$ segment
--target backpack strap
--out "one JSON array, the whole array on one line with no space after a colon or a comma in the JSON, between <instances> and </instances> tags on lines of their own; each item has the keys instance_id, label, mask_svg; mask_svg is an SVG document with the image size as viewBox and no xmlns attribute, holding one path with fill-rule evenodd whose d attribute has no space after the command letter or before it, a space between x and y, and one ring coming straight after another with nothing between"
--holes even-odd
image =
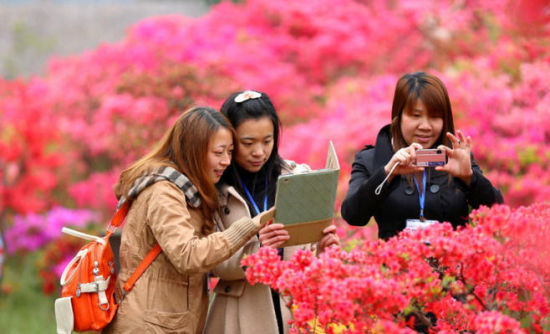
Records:
<instances>
[{"instance_id":1,"label":"backpack strap","mask_svg":"<svg viewBox=\"0 0 550 334\"><path fill-rule=\"evenodd\" d=\"M155 259L159 255L162 250L157 242L154 247L149 252L136 269L132 274L123 287L124 289L124 295L132 289L135 283L147 268Z\"/></svg>"},{"instance_id":2,"label":"backpack strap","mask_svg":"<svg viewBox=\"0 0 550 334\"><path fill-rule=\"evenodd\" d=\"M129 210L131 203L131 201L125 201L116 212L108 226L106 227L107 232L113 233L117 228L121 226Z\"/></svg>"},{"instance_id":3,"label":"backpack strap","mask_svg":"<svg viewBox=\"0 0 550 334\"><path fill-rule=\"evenodd\" d=\"M157 241L154 246L148 253L135 270L131 275L122 288L124 289L122 298L131 290L136 282L143 273L156 258L162 250L160 246ZM114 215L110 223L107 228L108 233L112 234L116 229L122 225L131 205L131 201L128 200L124 202Z\"/></svg>"}]
</instances>

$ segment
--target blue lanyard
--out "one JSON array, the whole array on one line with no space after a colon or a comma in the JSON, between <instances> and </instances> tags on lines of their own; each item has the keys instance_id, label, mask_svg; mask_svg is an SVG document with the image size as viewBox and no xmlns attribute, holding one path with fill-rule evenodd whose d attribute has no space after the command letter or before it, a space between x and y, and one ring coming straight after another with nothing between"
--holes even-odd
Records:
<instances>
[{"instance_id":1,"label":"blue lanyard","mask_svg":"<svg viewBox=\"0 0 550 334\"><path fill-rule=\"evenodd\" d=\"M245 184L243 180L241 178L241 184L248 198L252 204L255 210L257 215L261 212L266 211L267 209L267 203L268 195L267 197L268 191L268 179L266 174L265 181L265 194L263 206L263 211L260 211L257 205L249 191Z\"/></svg>"},{"instance_id":2,"label":"blue lanyard","mask_svg":"<svg viewBox=\"0 0 550 334\"><path fill-rule=\"evenodd\" d=\"M414 181L419 194L420 214L420 220L424 221L424 210L425 204L426 184L426 169L424 169L423 176L423 187L422 192L420 191L419 186L417 182L416 177L413 178Z\"/></svg>"}]
</instances>

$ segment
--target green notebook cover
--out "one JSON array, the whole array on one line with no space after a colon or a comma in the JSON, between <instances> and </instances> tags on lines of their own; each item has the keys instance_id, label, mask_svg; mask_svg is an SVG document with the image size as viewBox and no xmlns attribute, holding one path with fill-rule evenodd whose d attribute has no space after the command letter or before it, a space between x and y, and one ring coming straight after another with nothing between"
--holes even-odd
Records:
<instances>
[{"instance_id":1,"label":"green notebook cover","mask_svg":"<svg viewBox=\"0 0 550 334\"><path fill-rule=\"evenodd\" d=\"M319 221L328 219L332 220L333 214L339 175L339 163L332 142L330 142L327 158L326 168L298 174L286 175L281 175L278 180L277 190L275 202L276 209L275 216L275 222L287 225Z\"/></svg>"}]
</instances>

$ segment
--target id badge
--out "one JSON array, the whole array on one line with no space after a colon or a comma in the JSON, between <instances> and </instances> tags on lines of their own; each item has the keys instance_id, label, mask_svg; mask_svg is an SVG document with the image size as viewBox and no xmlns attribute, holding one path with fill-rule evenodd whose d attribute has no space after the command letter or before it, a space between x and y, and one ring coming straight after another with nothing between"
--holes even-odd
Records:
<instances>
[{"instance_id":1,"label":"id badge","mask_svg":"<svg viewBox=\"0 0 550 334\"><path fill-rule=\"evenodd\" d=\"M423 229L433 224L439 222L436 220L425 220L423 221L419 219L407 219L406 222L406 229L411 230L418 230Z\"/></svg>"}]
</instances>

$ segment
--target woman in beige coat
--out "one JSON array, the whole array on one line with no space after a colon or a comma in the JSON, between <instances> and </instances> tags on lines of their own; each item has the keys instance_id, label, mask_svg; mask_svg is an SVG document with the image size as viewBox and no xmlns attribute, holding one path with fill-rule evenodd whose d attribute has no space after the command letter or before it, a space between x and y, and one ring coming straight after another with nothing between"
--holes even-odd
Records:
<instances>
[{"instance_id":1,"label":"woman in beige coat","mask_svg":"<svg viewBox=\"0 0 550 334\"><path fill-rule=\"evenodd\" d=\"M135 163L122 173L115 189L120 204L125 201L132 201L122 234L120 253L120 272L117 279L116 292L119 308L114 320L103 333L186 333L197 334L203 331L208 303L207 273L217 264L225 260L242 247L272 216L273 210L255 219L244 218L237 221L229 229L214 233L214 219L219 206L218 192L215 185L230 162L235 134L225 117L211 108L198 107L183 113L165 135L153 151ZM122 287L145 256L157 242L163 250L137 281L132 289L124 296Z\"/></svg>"},{"instance_id":2,"label":"woman in beige coat","mask_svg":"<svg viewBox=\"0 0 550 334\"><path fill-rule=\"evenodd\" d=\"M237 133L237 149L232 164L222 177L220 203L222 209L221 222L217 227L221 232L230 229L239 219L253 217L263 212L274 204L277 177L282 174L308 171L309 167L282 160L278 153L278 144L280 121L270 100L265 93L253 91L244 91L231 95L223 105L221 111L231 122ZM258 235L250 240L229 259L215 267L213 274L219 278L215 290L215 296L208 314L205 334L227 334L264 333L268 334L287 333L290 311L277 293L271 290L269 286L259 284L251 285L246 281L240 262L245 255L256 252L262 246L278 247L290 238L282 224L270 224L261 229ZM340 243L335 233L335 226L331 225L324 230L325 236L316 246L318 252L326 247ZM279 254L287 260L295 250L301 247L312 247L312 244L292 247L279 248Z\"/></svg>"}]
</instances>

